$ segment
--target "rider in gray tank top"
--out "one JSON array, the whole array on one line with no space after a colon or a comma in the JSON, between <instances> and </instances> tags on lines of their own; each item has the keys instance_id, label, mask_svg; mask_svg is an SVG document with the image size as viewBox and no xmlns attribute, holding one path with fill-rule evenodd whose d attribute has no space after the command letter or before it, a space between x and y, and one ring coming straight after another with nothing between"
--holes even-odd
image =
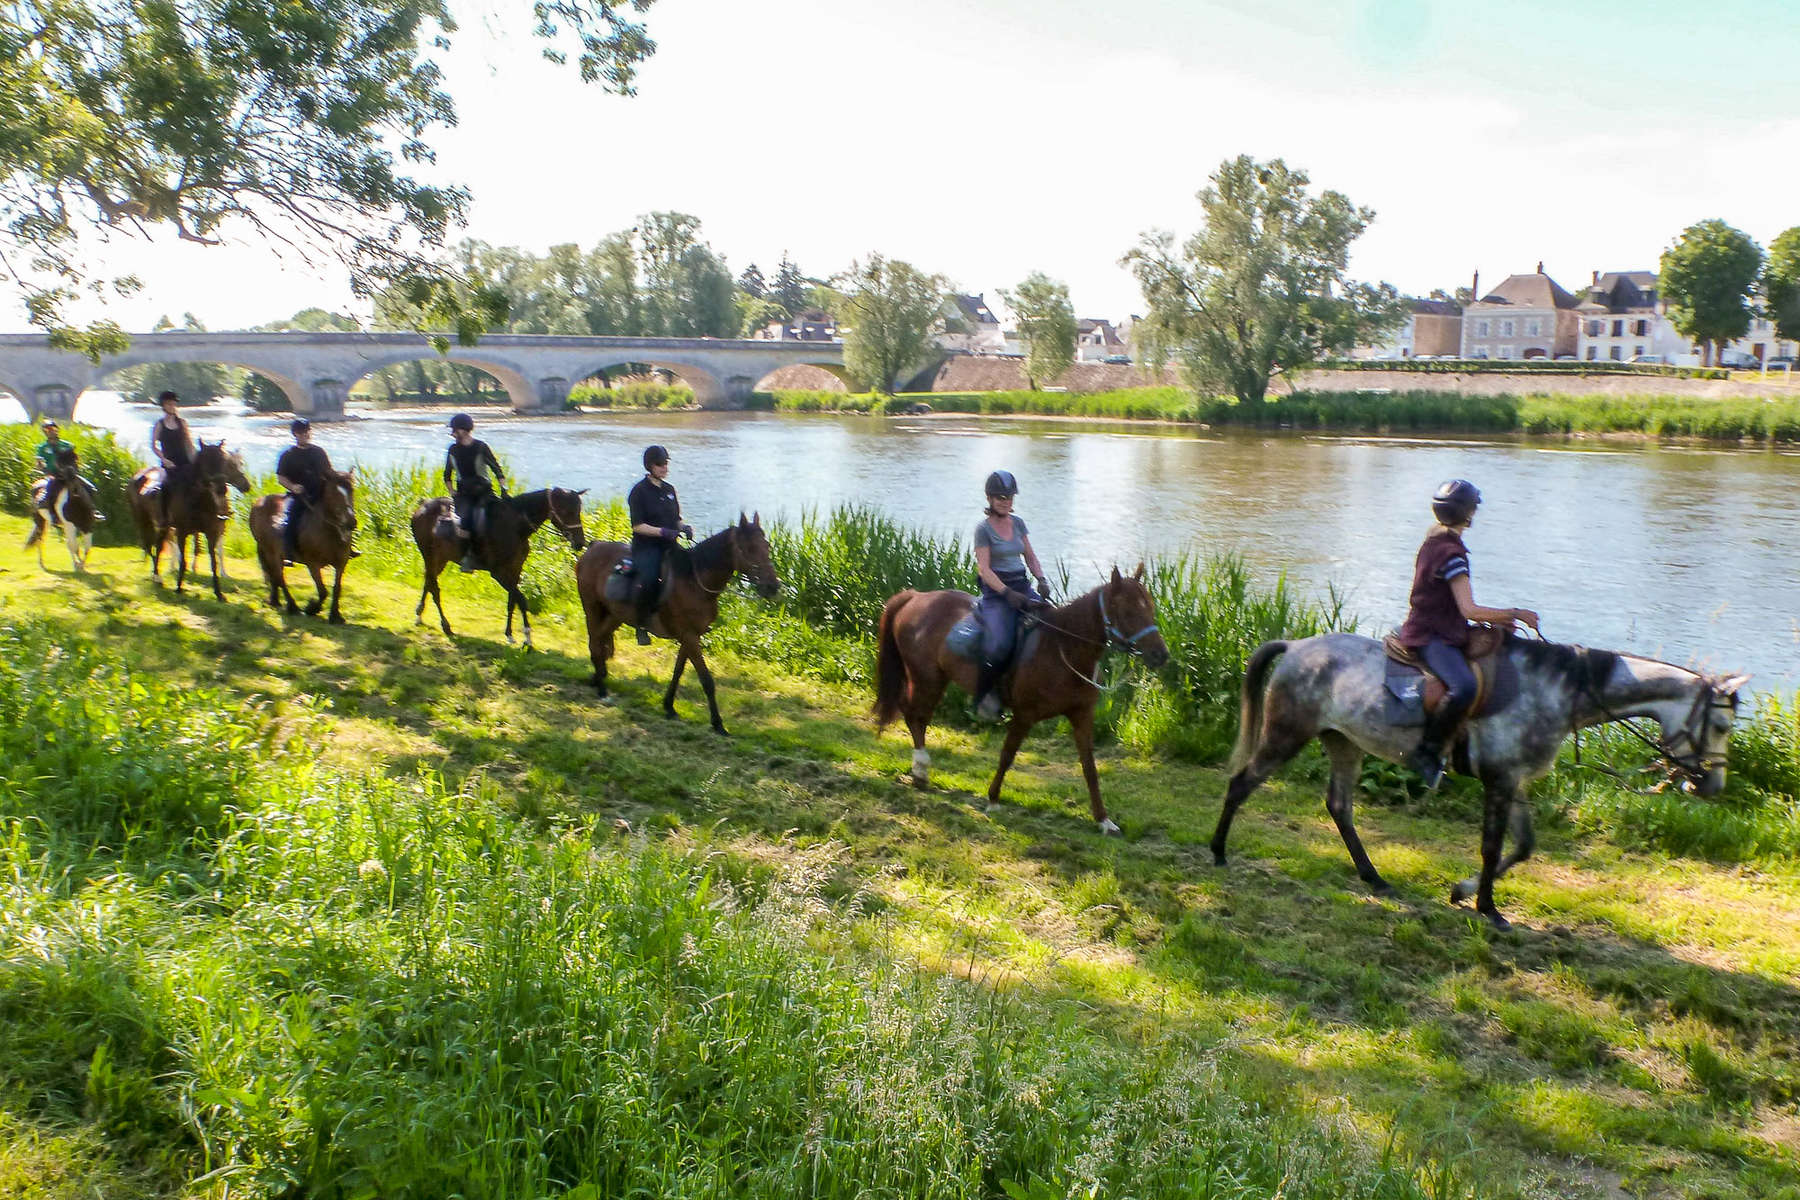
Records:
<instances>
[{"instance_id":1,"label":"rider in gray tank top","mask_svg":"<svg viewBox=\"0 0 1800 1200\"><path fill-rule=\"evenodd\" d=\"M998 718L1002 708L996 688L1014 651L1020 612L1043 604L1049 588L1030 542L1025 522L1011 511L1019 487L1011 471L994 471L986 481L987 515L974 532L974 545L978 568L980 596L975 611L983 632L976 700L977 716L989 722ZM1027 572L1037 577L1038 589L1032 589ZM1005 537L994 527L996 521L1008 529Z\"/></svg>"}]
</instances>

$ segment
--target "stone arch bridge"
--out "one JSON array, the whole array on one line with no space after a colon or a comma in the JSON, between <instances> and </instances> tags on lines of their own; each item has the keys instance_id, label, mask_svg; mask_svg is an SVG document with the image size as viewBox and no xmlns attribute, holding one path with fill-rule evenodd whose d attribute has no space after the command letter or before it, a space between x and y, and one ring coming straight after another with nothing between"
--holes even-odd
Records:
<instances>
[{"instance_id":1,"label":"stone arch bridge","mask_svg":"<svg viewBox=\"0 0 1800 1200\"><path fill-rule=\"evenodd\" d=\"M174 331L133 335L129 349L95 364L78 354L51 348L42 334L0 335L0 388L16 395L33 421L44 415L73 420L81 394L120 369L152 363L215 363L251 370L281 388L293 411L321 421L341 418L350 388L377 369L422 359L438 359L479 368L501 381L518 413L560 412L573 384L623 364L640 363L666 370L691 388L703 408L740 408L762 379L784 366L813 365L843 378L843 352L841 343L743 339L619 337L496 334L483 337L476 346L454 345L442 356L419 333L299 332L243 333Z\"/></svg>"}]
</instances>

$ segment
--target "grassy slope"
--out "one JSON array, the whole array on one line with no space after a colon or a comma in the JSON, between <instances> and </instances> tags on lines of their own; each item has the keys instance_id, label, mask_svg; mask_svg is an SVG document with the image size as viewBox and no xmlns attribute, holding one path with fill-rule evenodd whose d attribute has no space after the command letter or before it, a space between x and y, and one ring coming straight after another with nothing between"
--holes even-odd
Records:
<instances>
[{"instance_id":1,"label":"grassy slope","mask_svg":"<svg viewBox=\"0 0 1800 1200\"><path fill-rule=\"evenodd\" d=\"M421 766L442 769L454 785L473 775L529 820L592 813L730 852L740 868L841 842L841 893L869 886L884 903L852 928L859 945L976 979L1058 995L1124 1040L1174 1025L1223 1039L1236 1086L1301 1098L1378 1147L1395 1131L1498 1192L1800 1197L1800 873L1784 859L1733 869L1618 850L1546 812L1539 856L1504 882L1500 899L1520 928L1498 937L1443 901L1449 883L1473 865L1471 813L1364 806L1361 829L1400 898L1376 901L1358 886L1312 781L1299 777L1259 792L1239 822L1232 868L1216 872L1205 850L1223 781L1218 771L1106 751L1102 785L1127 837L1103 842L1090 831L1078 773L1061 730L1032 738L998 808L981 803L998 738L951 729L935 734L936 788L925 794L898 785L905 740L869 728L866 694L719 655L716 665L729 742L707 733L691 673L676 724L657 708L670 653L621 645L616 708L593 704L579 617L551 611L537 621L539 654L511 650L498 638L502 607L486 580L454 581L446 598L460 641L411 625L416 586L351 572L345 629L272 616L242 582L225 603L155 592L128 551L100 550L86 578L44 573L17 550L24 523L0 518L0 622L46 612L165 676L285 700L320 697L334 733L318 750L327 759L403 775ZM0 1182L45 1178L45 1195L75 1194L86 1164L103 1158L104 1128L40 1126L14 1107L0 1113Z\"/></svg>"}]
</instances>

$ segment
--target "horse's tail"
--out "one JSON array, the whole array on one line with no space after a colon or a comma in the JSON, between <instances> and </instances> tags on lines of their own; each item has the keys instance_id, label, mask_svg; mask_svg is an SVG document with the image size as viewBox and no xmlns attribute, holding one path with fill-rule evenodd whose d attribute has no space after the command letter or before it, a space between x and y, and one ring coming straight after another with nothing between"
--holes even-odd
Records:
<instances>
[{"instance_id":1,"label":"horse's tail","mask_svg":"<svg viewBox=\"0 0 1800 1200\"><path fill-rule=\"evenodd\" d=\"M887 601L879 622L877 672L877 696L873 711L878 729L883 729L899 716L907 682L906 669L895 632L895 624L899 611L918 594L909 589L896 594Z\"/></svg>"},{"instance_id":2,"label":"horse's tail","mask_svg":"<svg viewBox=\"0 0 1800 1200\"><path fill-rule=\"evenodd\" d=\"M1260 746L1267 673L1275 660L1288 649L1289 643L1280 639L1262 643L1247 661L1240 699L1240 724L1237 739L1230 758L1228 770L1233 774L1241 770Z\"/></svg>"}]
</instances>

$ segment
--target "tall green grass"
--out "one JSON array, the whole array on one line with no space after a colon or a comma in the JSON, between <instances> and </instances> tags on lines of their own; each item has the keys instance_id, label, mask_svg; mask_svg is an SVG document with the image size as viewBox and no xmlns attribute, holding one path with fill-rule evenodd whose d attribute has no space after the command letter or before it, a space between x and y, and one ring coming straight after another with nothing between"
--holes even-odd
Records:
<instances>
[{"instance_id":1,"label":"tall green grass","mask_svg":"<svg viewBox=\"0 0 1800 1200\"><path fill-rule=\"evenodd\" d=\"M96 541L102 544L128 544L135 538L129 515L129 481L144 465L131 451L119 445L111 432L96 431L70 423L61 434L76 447L83 476L96 486L97 508L105 520L96 530ZM31 486L39 476L35 451L44 438L36 427L20 424L0 425L0 510L25 516L30 510Z\"/></svg>"},{"instance_id":2,"label":"tall green grass","mask_svg":"<svg viewBox=\"0 0 1800 1200\"><path fill-rule=\"evenodd\" d=\"M1245 404L1219 397L1199 405L1196 419L1210 425L1358 432L1452 432L1549 434L1612 433L1785 444L1800 441L1800 399L1702 398L1651 395L1585 395L1562 393L1490 396L1449 392L1409 391L1391 393L1302 391L1289 396L1271 397L1259 404Z\"/></svg>"},{"instance_id":3,"label":"tall green grass","mask_svg":"<svg viewBox=\"0 0 1800 1200\"><path fill-rule=\"evenodd\" d=\"M684 384L665 384L639 380L628 380L609 386L582 383L572 388L567 398L568 406L607 409L682 409L694 407L696 400L692 388Z\"/></svg>"},{"instance_id":4,"label":"tall green grass","mask_svg":"<svg viewBox=\"0 0 1800 1200\"><path fill-rule=\"evenodd\" d=\"M892 396L815 390L790 390L759 394L750 406L774 411L805 412L904 414L922 405L931 411L1001 415L1044 415L1118 419L1192 421L1199 407L1195 395L1183 389L1163 386L1090 393L1073 393L1023 390L981 393L903 393Z\"/></svg>"},{"instance_id":5,"label":"tall green grass","mask_svg":"<svg viewBox=\"0 0 1800 1200\"><path fill-rule=\"evenodd\" d=\"M1439 1165L1362 1152L1335 1130L1270 1101L1230 1069L1221 1048L1172 1034L1129 1046L1088 1027L1072 1009L964 984L914 967L846 956L865 920L856 901L828 901L834 853L825 847L777 874L739 871L712 849L621 843L584 824L537 835L479 787L452 793L433 777L333 776L305 752L311 718L133 676L97 647L34 622L0 629L0 763L0 1089L51 1126L88 1122L133 1169L103 1190L161 1194L205 1186L251 1196L367 1197L868 1196L1417 1197L1466 1193Z\"/></svg>"}]
</instances>

